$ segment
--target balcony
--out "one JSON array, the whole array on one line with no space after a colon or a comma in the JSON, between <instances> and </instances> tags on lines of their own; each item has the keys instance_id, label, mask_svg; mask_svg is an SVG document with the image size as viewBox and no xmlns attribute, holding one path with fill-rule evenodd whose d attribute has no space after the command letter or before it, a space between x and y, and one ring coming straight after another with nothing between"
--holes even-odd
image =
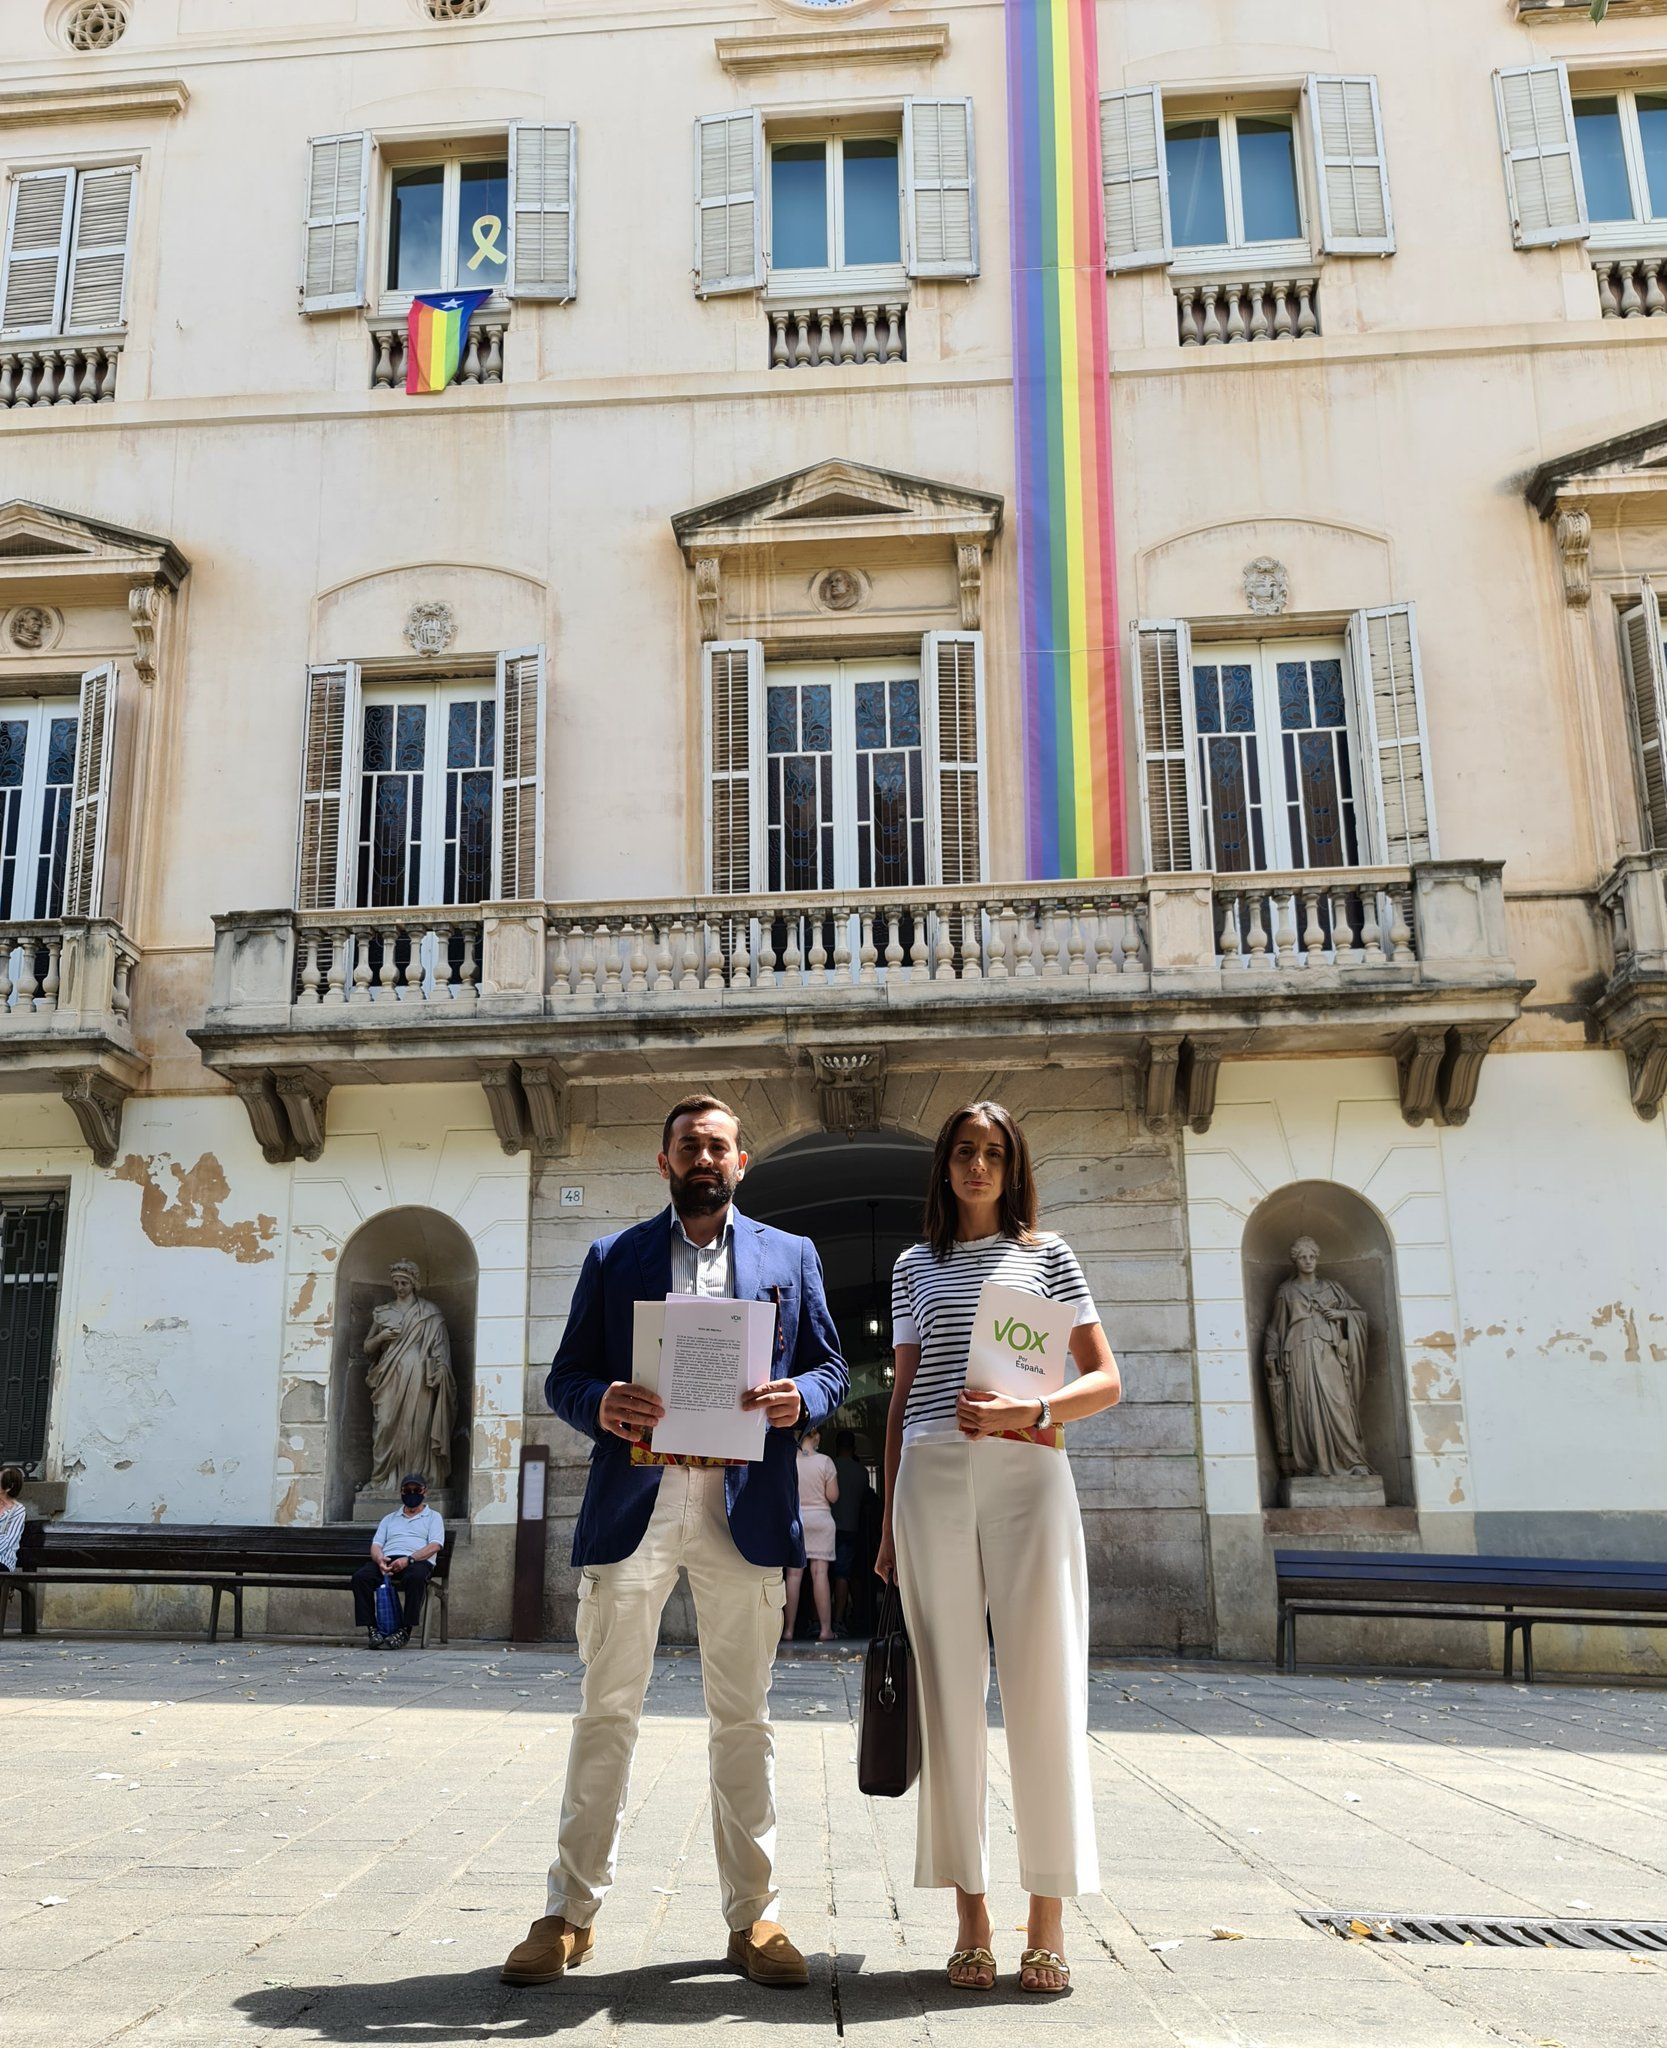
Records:
<instances>
[{"instance_id":1,"label":"balcony","mask_svg":"<svg viewBox=\"0 0 1667 2048\"><path fill-rule=\"evenodd\" d=\"M11 342L0 347L0 409L108 403L114 401L122 337L112 336L32 343Z\"/></svg>"},{"instance_id":2,"label":"balcony","mask_svg":"<svg viewBox=\"0 0 1667 2048\"><path fill-rule=\"evenodd\" d=\"M503 380L504 340L508 323L504 315L479 317L471 323L455 383L460 385L501 384ZM376 318L369 329L372 346L371 389L403 389L406 380L407 324L403 315L396 319Z\"/></svg>"},{"instance_id":3,"label":"balcony","mask_svg":"<svg viewBox=\"0 0 1667 2048\"><path fill-rule=\"evenodd\" d=\"M129 1021L138 953L114 922L102 918L0 923L0 1094L57 1089L74 1112L95 1161L106 1168L115 1162L124 1102L144 1074L145 1062L135 1050Z\"/></svg>"},{"instance_id":4,"label":"balcony","mask_svg":"<svg viewBox=\"0 0 1667 2048\"><path fill-rule=\"evenodd\" d=\"M838 300L814 305L771 304L765 308L769 327L769 365L775 369L795 369L835 365L886 364L906 360L906 301L898 299L856 302Z\"/></svg>"},{"instance_id":5,"label":"balcony","mask_svg":"<svg viewBox=\"0 0 1667 2048\"><path fill-rule=\"evenodd\" d=\"M1667 851L1624 857L1598 892L1598 911L1609 941L1612 964L1606 986L1593 1007L1604 1041L1626 1052L1632 1103L1642 1118L1654 1119L1667 1092Z\"/></svg>"},{"instance_id":6,"label":"balcony","mask_svg":"<svg viewBox=\"0 0 1667 2048\"><path fill-rule=\"evenodd\" d=\"M1140 1074L1147 1122L1208 1127L1220 1059L1262 1053L1375 1051L1397 1058L1404 1114L1463 1122L1487 1045L1518 1013L1525 988L1508 959L1498 863L1438 862L1411 867L1229 878L1198 874L1008 887L573 904L496 903L460 911L229 914L218 918L211 1009L192 1039L241 1095L269 1157L317 1156L332 1085L473 1077L485 1088L505 1150L560 1140L566 1083L638 1076L705 1078L832 1071L840 1059L931 1071L960 1066L1126 1063Z\"/></svg>"},{"instance_id":7,"label":"balcony","mask_svg":"<svg viewBox=\"0 0 1667 2048\"><path fill-rule=\"evenodd\" d=\"M1270 279L1176 278L1172 286L1177 303L1178 334L1182 347L1208 346L1309 339L1320 332L1318 274L1313 272Z\"/></svg>"},{"instance_id":8,"label":"balcony","mask_svg":"<svg viewBox=\"0 0 1667 2048\"><path fill-rule=\"evenodd\" d=\"M1667 268L1667 252L1650 255L1620 255L1594 254L1592 261L1603 319L1659 318L1667 314L1667 291L1664 287L1663 273Z\"/></svg>"}]
</instances>

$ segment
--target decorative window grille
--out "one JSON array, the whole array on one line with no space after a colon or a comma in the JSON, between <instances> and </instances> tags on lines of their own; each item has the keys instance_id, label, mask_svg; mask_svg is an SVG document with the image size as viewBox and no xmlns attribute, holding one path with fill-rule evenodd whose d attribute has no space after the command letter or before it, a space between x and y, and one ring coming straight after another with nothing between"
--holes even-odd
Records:
<instances>
[{"instance_id":1,"label":"decorative window grille","mask_svg":"<svg viewBox=\"0 0 1667 2048\"><path fill-rule=\"evenodd\" d=\"M56 1321L67 1198L62 1191L0 1196L0 1459L19 1464L28 1473L38 1472L45 1453Z\"/></svg>"},{"instance_id":2,"label":"decorative window grille","mask_svg":"<svg viewBox=\"0 0 1667 2048\"><path fill-rule=\"evenodd\" d=\"M128 23L128 10L122 0L80 0L69 11L63 22L63 35L70 48L80 53L91 53L109 49L124 36Z\"/></svg>"}]
</instances>

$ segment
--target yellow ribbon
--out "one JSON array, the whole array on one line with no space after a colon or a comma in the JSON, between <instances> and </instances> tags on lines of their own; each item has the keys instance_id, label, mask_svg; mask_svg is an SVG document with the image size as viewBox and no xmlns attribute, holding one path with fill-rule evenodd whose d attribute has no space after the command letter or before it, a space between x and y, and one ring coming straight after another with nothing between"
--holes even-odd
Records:
<instances>
[{"instance_id":1,"label":"yellow ribbon","mask_svg":"<svg viewBox=\"0 0 1667 2048\"><path fill-rule=\"evenodd\" d=\"M498 239L504 224L499 216L486 215L477 218L472 224L472 232L476 246L476 252L466 266L473 272L487 258L502 266L506 261L506 254Z\"/></svg>"}]
</instances>

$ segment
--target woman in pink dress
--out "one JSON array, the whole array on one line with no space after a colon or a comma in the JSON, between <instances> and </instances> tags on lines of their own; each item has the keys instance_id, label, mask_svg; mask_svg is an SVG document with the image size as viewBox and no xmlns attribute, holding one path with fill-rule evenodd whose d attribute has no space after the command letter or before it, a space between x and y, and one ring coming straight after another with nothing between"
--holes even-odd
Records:
<instances>
[{"instance_id":1,"label":"woman in pink dress","mask_svg":"<svg viewBox=\"0 0 1667 2048\"><path fill-rule=\"evenodd\" d=\"M797 1460L800 1515L819 1628L819 1641L832 1641L830 1568L836 1554L836 1532L832 1509L840 1496L835 1463L819 1451L819 1432L813 1429L801 1440ZM802 1568L787 1567L783 1640L790 1642L794 1634L798 1604L804 1573Z\"/></svg>"}]
</instances>

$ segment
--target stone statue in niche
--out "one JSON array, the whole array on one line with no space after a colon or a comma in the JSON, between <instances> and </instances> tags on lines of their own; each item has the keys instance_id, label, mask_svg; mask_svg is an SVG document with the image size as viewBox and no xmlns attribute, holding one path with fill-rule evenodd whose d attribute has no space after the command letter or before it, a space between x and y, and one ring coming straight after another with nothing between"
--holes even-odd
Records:
<instances>
[{"instance_id":1,"label":"stone statue in niche","mask_svg":"<svg viewBox=\"0 0 1667 2048\"><path fill-rule=\"evenodd\" d=\"M441 1309L419 1293L420 1271L412 1261L400 1260L389 1269L395 1298L375 1308L364 1343L367 1383L373 1410L372 1470L364 1494L397 1498L401 1479L408 1470L424 1473L432 1498L443 1491L449 1478L457 1395L449 1336Z\"/></svg>"},{"instance_id":2,"label":"stone statue in niche","mask_svg":"<svg viewBox=\"0 0 1667 2048\"><path fill-rule=\"evenodd\" d=\"M1264 1337L1264 1364L1284 1501L1287 1506L1383 1505L1385 1497L1382 1479L1371 1470L1364 1443L1362 1417L1368 1325L1365 1312L1339 1283L1318 1277L1319 1246L1304 1235L1290 1247L1294 1273L1277 1290Z\"/></svg>"}]
</instances>

